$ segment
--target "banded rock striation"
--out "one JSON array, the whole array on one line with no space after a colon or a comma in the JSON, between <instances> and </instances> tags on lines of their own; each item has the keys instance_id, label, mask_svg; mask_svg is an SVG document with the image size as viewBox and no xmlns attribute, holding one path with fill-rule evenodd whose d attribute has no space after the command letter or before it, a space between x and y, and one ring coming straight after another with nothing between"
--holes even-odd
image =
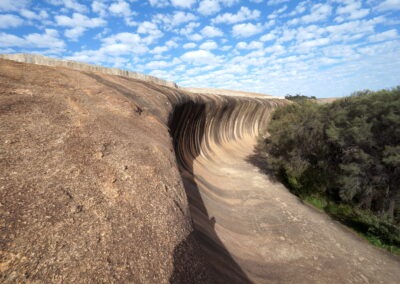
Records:
<instances>
[{"instance_id":1,"label":"banded rock striation","mask_svg":"<svg viewBox=\"0 0 400 284\"><path fill-rule=\"evenodd\" d=\"M398 259L365 243L358 237L322 214L303 205L281 185L272 181L252 165L254 141L265 129L272 111L287 101L259 95L225 91L184 89L168 82L146 75L29 55L3 55L10 59L42 64L38 65L0 59L0 282L85 282L182 283L349 282L395 283L400 276Z\"/></svg>"}]
</instances>

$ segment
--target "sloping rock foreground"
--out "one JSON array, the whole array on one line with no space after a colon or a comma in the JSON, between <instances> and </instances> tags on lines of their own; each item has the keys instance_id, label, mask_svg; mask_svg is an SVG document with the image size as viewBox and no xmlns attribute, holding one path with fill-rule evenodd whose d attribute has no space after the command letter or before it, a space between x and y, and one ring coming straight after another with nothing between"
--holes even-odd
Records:
<instances>
[{"instance_id":1,"label":"sloping rock foreground","mask_svg":"<svg viewBox=\"0 0 400 284\"><path fill-rule=\"evenodd\" d=\"M252 149L258 134L265 129L271 112L286 101L266 97L225 95L196 94L177 87L172 83L144 77L136 78L126 74L69 63L70 68L57 66L57 61L41 58L43 66L0 59L0 282L151 283L197 283L336 282L396 283L400 277L400 261L387 253L373 247L322 214L304 206L281 186L262 174L252 164Z\"/></svg>"}]
</instances>

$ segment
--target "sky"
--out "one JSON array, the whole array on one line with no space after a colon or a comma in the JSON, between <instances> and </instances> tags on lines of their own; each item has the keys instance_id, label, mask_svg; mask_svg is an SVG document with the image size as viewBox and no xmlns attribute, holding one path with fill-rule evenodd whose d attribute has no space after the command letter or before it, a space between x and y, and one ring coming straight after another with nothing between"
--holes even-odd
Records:
<instances>
[{"instance_id":1,"label":"sky","mask_svg":"<svg viewBox=\"0 0 400 284\"><path fill-rule=\"evenodd\" d=\"M49 0L41 1L19 0L0 0L0 53L33 53L110 67L115 67L152 75L188 87L209 87L258 92L278 96L299 94L320 97L336 97L348 95L355 91L367 89L376 90L400 85L400 0L330 0L326 1L262 0L103 0L92 1L80 0Z\"/></svg>"}]
</instances>

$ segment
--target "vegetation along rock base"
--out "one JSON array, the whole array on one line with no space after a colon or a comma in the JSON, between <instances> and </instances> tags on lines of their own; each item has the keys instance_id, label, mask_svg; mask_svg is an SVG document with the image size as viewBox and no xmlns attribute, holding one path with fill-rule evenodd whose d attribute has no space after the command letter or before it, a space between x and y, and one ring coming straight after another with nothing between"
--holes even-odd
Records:
<instances>
[{"instance_id":1,"label":"vegetation along rock base","mask_svg":"<svg viewBox=\"0 0 400 284\"><path fill-rule=\"evenodd\" d=\"M259 150L267 156L267 170L274 173L300 198L324 210L337 219L357 230L375 244L389 249L394 252L400 253L400 86L389 90L373 91L361 91L329 104L317 104L315 100L302 97L294 100L292 104L282 107L275 112L269 125L267 138L260 141Z\"/></svg>"}]
</instances>

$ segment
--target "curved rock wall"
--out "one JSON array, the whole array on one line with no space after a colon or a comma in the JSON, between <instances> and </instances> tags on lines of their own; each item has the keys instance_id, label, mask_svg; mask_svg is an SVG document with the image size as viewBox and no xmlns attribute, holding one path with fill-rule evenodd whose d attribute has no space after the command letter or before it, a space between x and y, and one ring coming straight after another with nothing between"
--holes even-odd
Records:
<instances>
[{"instance_id":1,"label":"curved rock wall","mask_svg":"<svg viewBox=\"0 0 400 284\"><path fill-rule=\"evenodd\" d=\"M202 222L195 211L189 211L189 203L196 205L206 220L210 219L197 188L193 166L195 160L201 158L213 160L220 146L256 136L265 126L269 114L279 101L259 98L233 97L191 93L146 76L144 80L131 80L127 74L95 66L49 59L38 56L14 55L6 57L15 61L34 62L39 65L21 63L0 59L0 143L1 147L0 172L0 213L6 229L2 235L5 241L0 243L0 281L11 282L62 280L69 282L82 281L153 283L209 283L225 277L227 281L246 282L246 277L212 229L193 229L191 219L196 224ZM210 263L207 247L218 247L215 259L221 259L220 264Z\"/></svg>"},{"instance_id":2,"label":"curved rock wall","mask_svg":"<svg viewBox=\"0 0 400 284\"><path fill-rule=\"evenodd\" d=\"M176 154L181 166L190 172L192 161L200 155L204 158L212 158L214 154L213 149L228 143L241 140L247 138L255 138L264 133L271 113L281 102L273 100L249 98L215 97L210 96L205 98L198 97L176 105L172 114L169 124L174 140Z\"/></svg>"},{"instance_id":3,"label":"curved rock wall","mask_svg":"<svg viewBox=\"0 0 400 284\"><path fill-rule=\"evenodd\" d=\"M205 199L210 199L222 208L226 206L220 198L220 190L212 185L212 180L206 177L213 177L214 169L214 160L218 160L220 155L233 155L225 152L231 145L236 145L236 148L229 148L234 151L242 151L241 147L247 148L252 146L256 138L265 131L272 110L284 101L237 97L203 97L199 96L178 104L174 108L169 124L174 143L175 152L189 203L189 207L195 231L196 241L200 244L208 262L215 271L219 282L228 283L248 283L252 282L233 257L216 231L215 211L206 204ZM199 172L195 168L195 163L204 165L205 171ZM219 227L227 224L218 219ZM244 141L250 141L250 144L240 144Z\"/></svg>"}]
</instances>

